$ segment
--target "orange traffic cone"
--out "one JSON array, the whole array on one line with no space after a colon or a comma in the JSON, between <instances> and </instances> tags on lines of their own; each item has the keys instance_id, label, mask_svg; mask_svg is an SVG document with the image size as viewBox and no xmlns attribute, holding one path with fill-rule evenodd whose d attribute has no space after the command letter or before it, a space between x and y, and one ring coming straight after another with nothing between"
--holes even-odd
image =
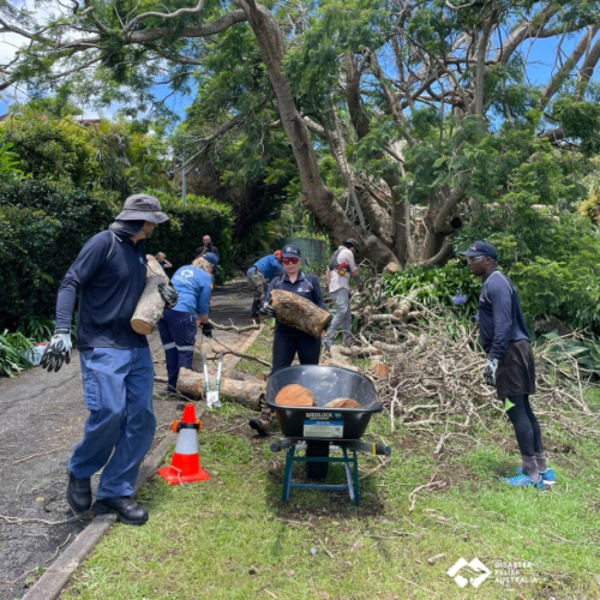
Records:
<instances>
[{"instance_id":1,"label":"orange traffic cone","mask_svg":"<svg viewBox=\"0 0 600 600\"><path fill-rule=\"evenodd\" d=\"M185 407L181 421L174 421L172 425L173 431L177 432L178 436L175 449L170 466L161 467L157 473L166 480L170 485L174 485L203 480L209 480L210 476L200 465L197 436L202 427L201 421L195 417L195 412L193 403L188 403Z\"/></svg>"}]
</instances>

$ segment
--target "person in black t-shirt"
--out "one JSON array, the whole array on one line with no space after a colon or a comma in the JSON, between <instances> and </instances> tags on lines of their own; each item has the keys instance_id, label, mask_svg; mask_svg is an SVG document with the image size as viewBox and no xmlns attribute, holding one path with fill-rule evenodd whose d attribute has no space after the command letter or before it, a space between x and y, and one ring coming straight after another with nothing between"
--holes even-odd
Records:
<instances>
[{"instance_id":1,"label":"person in black t-shirt","mask_svg":"<svg viewBox=\"0 0 600 600\"><path fill-rule=\"evenodd\" d=\"M210 235L203 235L203 244L195 250L195 258L200 257L209 252L214 253L219 259L219 251L217 247L213 244Z\"/></svg>"}]
</instances>

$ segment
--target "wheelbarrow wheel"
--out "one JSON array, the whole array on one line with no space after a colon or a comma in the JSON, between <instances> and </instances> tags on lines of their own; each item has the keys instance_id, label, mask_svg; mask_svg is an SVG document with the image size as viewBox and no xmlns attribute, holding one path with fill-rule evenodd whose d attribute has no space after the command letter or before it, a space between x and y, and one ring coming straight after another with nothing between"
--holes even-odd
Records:
<instances>
[{"instance_id":1,"label":"wheelbarrow wheel","mask_svg":"<svg viewBox=\"0 0 600 600\"><path fill-rule=\"evenodd\" d=\"M307 478L316 480L323 479L327 476L329 462L306 462L306 474ZM329 457L329 450L330 444L326 441L307 441L306 450L306 457Z\"/></svg>"}]
</instances>

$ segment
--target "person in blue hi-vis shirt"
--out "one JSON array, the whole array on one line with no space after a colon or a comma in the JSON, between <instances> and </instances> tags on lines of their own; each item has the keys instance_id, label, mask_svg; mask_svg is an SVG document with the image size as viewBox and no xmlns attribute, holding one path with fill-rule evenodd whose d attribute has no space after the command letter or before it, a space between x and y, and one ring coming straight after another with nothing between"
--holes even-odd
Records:
<instances>
[{"instance_id":1,"label":"person in blue hi-vis shirt","mask_svg":"<svg viewBox=\"0 0 600 600\"><path fill-rule=\"evenodd\" d=\"M253 295L253 301L251 311L251 318L259 318L259 310L268 289L268 284L275 276L283 274L281 250L277 250L272 254L266 255L257 261L248 269L246 273L248 284Z\"/></svg>"},{"instance_id":2,"label":"person in blue hi-vis shirt","mask_svg":"<svg viewBox=\"0 0 600 600\"><path fill-rule=\"evenodd\" d=\"M163 318L159 322L158 327L165 354L168 379L167 392L175 392L180 368L192 369L194 347L199 322L202 328L202 333L207 337L212 337L212 327L209 322L209 308L213 285L213 275L218 263L218 257L213 253L207 253L200 257L196 258L191 265L180 267L173 276L171 282L178 294L178 303L170 309L164 309Z\"/></svg>"}]
</instances>

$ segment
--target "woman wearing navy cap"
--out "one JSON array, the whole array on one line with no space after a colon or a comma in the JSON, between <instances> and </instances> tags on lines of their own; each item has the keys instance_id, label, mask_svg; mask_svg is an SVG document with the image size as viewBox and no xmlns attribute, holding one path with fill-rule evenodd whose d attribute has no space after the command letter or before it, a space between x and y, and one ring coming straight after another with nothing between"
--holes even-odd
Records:
<instances>
[{"instance_id":1,"label":"woman wearing navy cap","mask_svg":"<svg viewBox=\"0 0 600 600\"><path fill-rule=\"evenodd\" d=\"M282 290L294 293L313 302L322 309L327 310L319 282L315 275L305 273L301 271L301 258L300 251L296 246L286 245L281 252L284 273L273 278L269 286L261 311L275 317L274 309L270 306L270 298L273 290ZM291 365L297 353L300 364L318 364L321 350L321 338L311 336L295 328L276 321L273 344L272 357L272 372ZM263 436L269 434L273 413L270 409L264 408L259 416L250 419L249 424Z\"/></svg>"},{"instance_id":2,"label":"woman wearing navy cap","mask_svg":"<svg viewBox=\"0 0 600 600\"><path fill-rule=\"evenodd\" d=\"M179 268L173 276L171 281L174 287L178 292L178 301L175 306L164 310L163 317L158 323L158 327L165 354L168 377L168 384L167 391L171 393L176 392L177 381L181 367L192 369L194 347L199 321L202 328L202 333L207 337L212 337L212 327L209 322L209 306L212 293L214 273L217 267L218 257L213 253L208 252L194 260L192 264Z\"/></svg>"}]
</instances>

